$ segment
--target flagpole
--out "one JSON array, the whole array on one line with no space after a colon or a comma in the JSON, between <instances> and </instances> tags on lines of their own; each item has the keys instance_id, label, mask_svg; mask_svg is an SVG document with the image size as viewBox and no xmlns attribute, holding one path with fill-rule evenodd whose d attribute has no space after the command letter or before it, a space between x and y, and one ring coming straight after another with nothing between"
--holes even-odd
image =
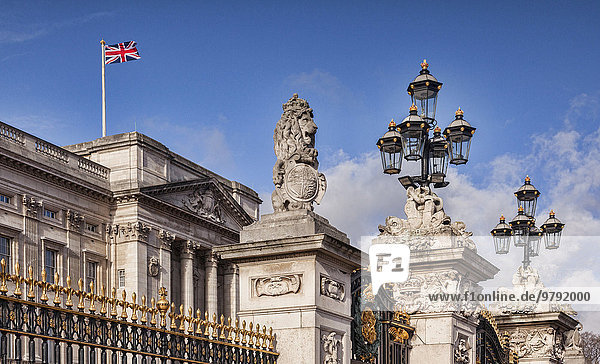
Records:
<instances>
[{"instance_id":1,"label":"flagpole","mask_svg":"<svg viewBox=\"0 0 600 364\"><path fill-rule=\"evenodd\" d=\"M106 137L106 106L105 83L105 41L102 39L100 43L101 45L102 68L102 72L101 70L102 76L102 137Z\"/></svg>"}]
</instances>

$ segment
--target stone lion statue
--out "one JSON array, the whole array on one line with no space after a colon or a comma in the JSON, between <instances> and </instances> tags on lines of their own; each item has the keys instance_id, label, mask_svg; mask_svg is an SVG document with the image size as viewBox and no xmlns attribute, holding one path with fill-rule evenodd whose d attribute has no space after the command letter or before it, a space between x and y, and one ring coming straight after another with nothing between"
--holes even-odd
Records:
<instances>
[{"instance_id":1,"label":"stone lion statue","mask_svg":"<svg viewBox=\"0 0 600 364\"><path fill-rule=\"evenodd\" d=\"M274 150L277 158L273 170L273 181L276 188L272 196L273 207L275 212L304 208L312 210L312 201L319 203L325 191L326 185L324 174L317 173L318 163L317 157L318 153L315 147L315 138L317 127L313 119L313 111L306 100L300 98L295 93L283 106L283 113L274 130Z\"/></svg>"}]
</instances>

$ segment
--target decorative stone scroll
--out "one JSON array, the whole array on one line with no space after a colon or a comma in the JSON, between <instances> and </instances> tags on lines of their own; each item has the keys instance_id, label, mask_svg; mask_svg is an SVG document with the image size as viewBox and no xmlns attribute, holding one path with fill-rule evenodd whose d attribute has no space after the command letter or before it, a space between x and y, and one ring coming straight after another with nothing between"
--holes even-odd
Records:
<instances>
[{"instance_id":1,"label":"decorative stone scroll","mask_svg":"<svg viewBox=\"0 0 600 364\"><path fill-rule=\"evenodd\" d=\"M338 301L344 301L345 295L345 291L344 284L340 282L330 279L329 277L321 276L321 289L320 291L322 295L326 296Z\"/></svg>"},{"instance_id":2,"label":"decorative stone scroll","mask_svg":"<svg viewBox=\"0 0 600 364\"><path fill-rule=\"evenodd\" d=\"M255 290L256 296L260 297L263 296L279 296L292 293L295 294L299 292L301 285L301 274L292 274L288 275L280 275L255 279L253 283Z\"/></svg>"},{"instance_id":3,"label":"decorative stone scroll","mask_svg":"<svg viewBox=\"0 0 600 364\"><path fill-rule=\"evenodd\" d=\"M323 364L336 364L340 363L340 359L337 357L341 356L338 349L341 344L341 340L336 336L340 336L334 331L333 331L328 334L324 334L322 337L323 349L324 353Z\"/></svg>"},{"instance_id":4,"label":"decorative stone scroll","mask_svg":"<svg viewBox=\"0 0 600 364\"><path fill-rule=\"evenodd\" d=\"M324 175L318 172L317 150L315 148L315 138L317 127L313 120L313 111L306 100L299 98L295 93L283 106L283 113L274 130L274 149L277 159L273 171L273 180L275 187L272 197L273 208L275 212L303 209L313 210L312 202L319 204L326 190L326 180Z\"/></svg>"}]
</instances>

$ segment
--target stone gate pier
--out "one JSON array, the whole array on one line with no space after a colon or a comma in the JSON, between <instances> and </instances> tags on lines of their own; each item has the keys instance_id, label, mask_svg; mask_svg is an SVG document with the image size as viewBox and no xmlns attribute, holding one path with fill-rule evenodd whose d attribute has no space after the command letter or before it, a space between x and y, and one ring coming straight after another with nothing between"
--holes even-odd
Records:
<instances>
[{"instance_id":1,"label":"stone gate pier","mask_svg":"<svg viewBox=\"0 0 600 364\"><path fill-rule=\"evenodd\" d=\"M312 212L314 202L319 203L326 190L326 180L324 175L318 172L317 151L314 146L317 127L313 120L313 111L306 102L295 94L283 106L283 113L275 128L274 135L275 153L277 158L273 171L274 190L272 200L274 213L262 216L260 220L243 228L240 234L240 243L214 249L220 257L233 263L239 268L237 315L240 320L260 322L273 327L276 337L279 364L312 364L316 363L339 364L349 364L351 356L351 272L360 267L362 252L350 245L348 237L334 227L324 218Z\"/></svg>"}]
</instances>

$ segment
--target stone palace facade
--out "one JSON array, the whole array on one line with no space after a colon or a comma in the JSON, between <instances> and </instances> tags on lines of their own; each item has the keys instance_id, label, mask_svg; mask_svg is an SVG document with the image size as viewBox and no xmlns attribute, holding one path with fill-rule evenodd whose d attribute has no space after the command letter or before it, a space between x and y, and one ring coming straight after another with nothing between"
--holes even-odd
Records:
<instances>
[{"instance_id":1,"label":"stone palace facade","mask_svg":"<svg viewBox=\"0 0 600 364\"><path fill-rule=\"evenodd\" d=\"M220 261L213 251L215 247L239 242L240 229L258 220L260 199L255 191L240 183L226 179L171 151L159 142L137 132L114 135L75 145L60 147L0 122L0 254L11 270L18 262L21 267L32 266L37 277L43 268L51 281L56 273L61 284L68 275L75 282L82 278L87 288L92 280L99 291L103 284L109 293L112 288L157 298L159 287L165 286L175 304L234 317L239 306L239 297L235 288L238 277L237 267L225 261Z\"/></svg>"}]
</instances>

